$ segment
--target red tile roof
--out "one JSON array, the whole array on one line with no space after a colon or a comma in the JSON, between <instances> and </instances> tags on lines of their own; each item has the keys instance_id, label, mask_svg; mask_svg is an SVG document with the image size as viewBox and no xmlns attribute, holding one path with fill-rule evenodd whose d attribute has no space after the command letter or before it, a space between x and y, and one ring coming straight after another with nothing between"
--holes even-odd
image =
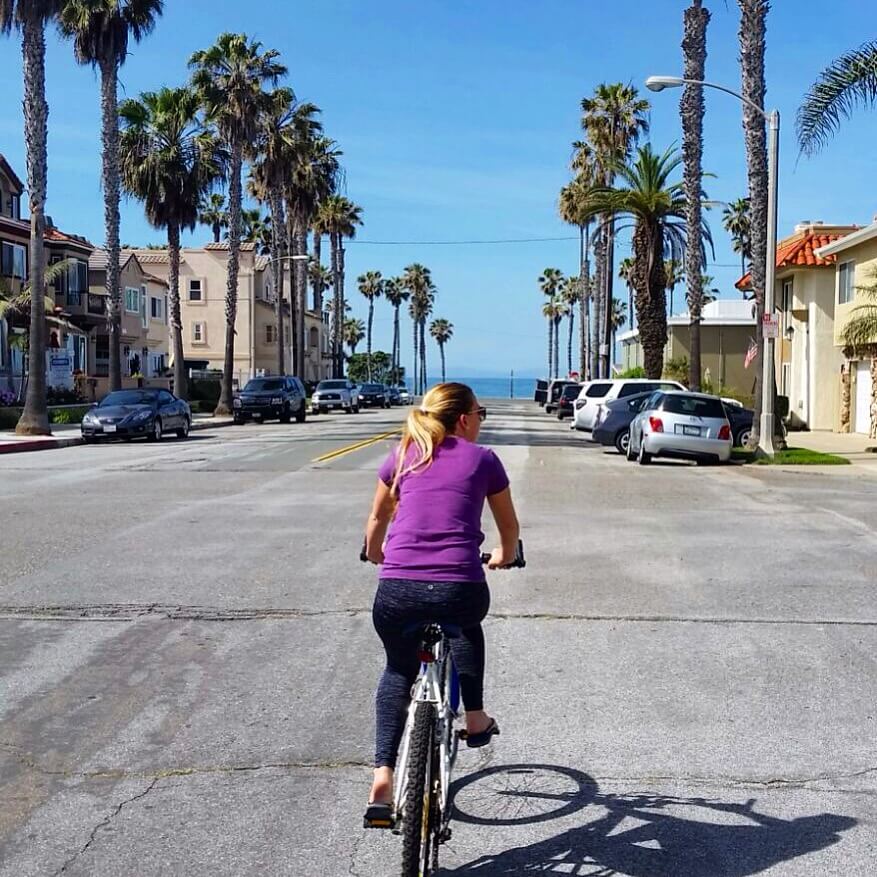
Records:
<instances>
[{"instance_id":1,"label":"red tile roof","mask_svg":"<svg viewBox=\"0 0 877 877\"><path fill-rule=\"evenodd\" d=\"M823 267L835 264L836 256L829 256L821 258L816 255L815 251L855 231L857 227L850 227L842 231L816 232L811 230L800 232L779 242L777 250L777 270L793 267ZM751 277L748 272L736 282L735 286L741 291L750 289Z\"/></svg>"},{"instance_id":2,"label":"red tile roof","mask_svg":"<svg viewBox=\"0 0 877 877\"><path fill-rule=\"evenodd\" d=\"M44 239L47 241L72 244L76 246L85 247L93 250L93 245L84 237L65 233L54 227L50 227L45 230Z\"/></svg>"}]
</instances>

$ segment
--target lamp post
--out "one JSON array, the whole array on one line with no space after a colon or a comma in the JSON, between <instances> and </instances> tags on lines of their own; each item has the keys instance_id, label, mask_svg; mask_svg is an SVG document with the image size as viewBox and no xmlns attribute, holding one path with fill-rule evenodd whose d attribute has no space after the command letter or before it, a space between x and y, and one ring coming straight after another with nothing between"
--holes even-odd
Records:
<instances>
[{"instance_id":1,"label":"lamp post","mask_svg":"<svg viewBox=\"0 0 877 877\"><path fill-rule=\"evenodd\" d=\"M759 451L768 456L774 456L774 398L775 384L774 335L763 334L768 331L773 332L773 320L775 309L775 278L776 270L780 113L776 110L767 112L755 103L732 89L714 83L671 76L651 76L646 81L646 87L654 92L691 85L714 89L731 95L756 112L767 122L769 130L768 157L768 203L767 236L763 322L762 377L762 409L759 434Z\"/></svg>"}]
</instances>

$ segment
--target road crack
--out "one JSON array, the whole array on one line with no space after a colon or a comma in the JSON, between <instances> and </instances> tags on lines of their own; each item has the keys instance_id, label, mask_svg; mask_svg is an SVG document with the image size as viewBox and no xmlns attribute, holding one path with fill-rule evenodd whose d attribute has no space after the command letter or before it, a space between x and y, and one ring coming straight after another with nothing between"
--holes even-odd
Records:
<instances>
[{"instance_id":1,"label":"road crack","mask_svg":"<svg viewBox=\"0 0 877 877\"><path fill-rule=\"evenodd\" d=\"M144 798L154 789L159 780L156 776L143 791L119 803L112 812L97 824L91 831L87 842L56 871L53 877L57 877L66 872L69 867L93 845L100 830L108 826L126 806Z\"/></svg>"}]
</instances>

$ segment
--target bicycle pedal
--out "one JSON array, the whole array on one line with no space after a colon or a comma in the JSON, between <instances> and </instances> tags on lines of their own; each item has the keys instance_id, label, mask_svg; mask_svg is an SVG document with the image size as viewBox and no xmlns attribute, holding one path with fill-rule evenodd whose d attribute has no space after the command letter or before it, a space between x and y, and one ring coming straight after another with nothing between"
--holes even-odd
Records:
<instances>
[{"instance_id":1,"label":"bicycle pedal","mask_svg":"<svg viewBox=\"0 0 877 877\"><path fill-rule=\"evenodd\" d=\"M366 829L371 829L390 830L395 829L396 825L395 819L363 818L363 827Z\"/></svg>"},{"instance_id":2,"label":"bicycle pedal","mask_svg":"<svg viewBox=\"0 0 877 877\"><path fill-rule=\"evenodd\" d=\"M443 844L449 842L452 837L452 831L450 827L447 827L439 836L439 843Z\"/></svg>"}]
</instances>

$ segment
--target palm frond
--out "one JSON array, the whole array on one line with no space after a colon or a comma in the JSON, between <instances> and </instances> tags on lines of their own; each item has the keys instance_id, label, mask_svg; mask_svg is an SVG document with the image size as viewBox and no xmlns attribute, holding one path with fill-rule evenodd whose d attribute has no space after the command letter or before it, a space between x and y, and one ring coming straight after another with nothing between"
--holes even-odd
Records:
<instances>
[{"instance_id":1,"label":"palm frond","mask_svg":"<svg viewBox=\"0 0 877 877\"><path fill-rule=\"evenodd\" d=\"M801 151L809 156L818 152L839 129L842 121L849 118L858 106L869 108L877 104L877 41L872 41L844 54L823 71L818 79L811 87L797 113L796 128Z\"/></svg>"}]
</instances>

